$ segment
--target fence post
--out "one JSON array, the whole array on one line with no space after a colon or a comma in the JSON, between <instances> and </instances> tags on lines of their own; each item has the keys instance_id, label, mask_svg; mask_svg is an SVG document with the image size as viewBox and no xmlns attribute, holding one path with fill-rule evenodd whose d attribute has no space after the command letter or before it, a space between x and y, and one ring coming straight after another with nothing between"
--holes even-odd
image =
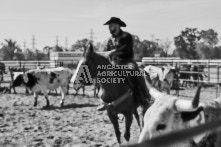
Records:
<instances>
[{"instance_id":1,"label":"fence post","mask_svg":"<svg viewBox=\"0 0 221 147\"><path fill-rule=\"evenodd\" d=\"M10 65L9 68L9 69L11 80L9 91L10 95L11 93L11 89L13 89L14 93L16 93L15 88L16 87L12 87L14 81L13 72L11 69Z\"/></svg>"},{"instance_id":2,"label":"fence post","mask_svg":"<svg viewBox=\"0 0 221 147\"><path fill-rule=\"evenodd\" d=\"M21 68L21 60L19 60L19 68Z\"/></svg>"},{"instance_id":3,"label":"fence post","mask_svg":"<svg viewBox=\"0 0 221 147\"><path fill-rule=\"evenodd\" d=\"M218 91L219 85L219 64L218 62L217 71L217 78L216 91L216 99L218 96L219 89Z\"/></svg>"},{"instance_id":4,"label":"fence post","mask_svg":"<svg viewBox=\"0 0 221 147\"><path fill-rule=\"evenodd\" d=\"M175 81L176 85L176 95L179 96L179 71L177 62L175 67L176 79L176 83Z\"/></svg>"},{"instance_id":5,"label":"fence post","mask_svg":"<svg viewBox=\"0 0 221 147\"><path fill-rule=\"evenodd\" d=\"M210 61L209 59L207 64L208 66L208 80L210 84Z\"/></svg>"},{"instance_id":6,"label":"fence post","mask_svg":"<svg viewBox=\"0 0 221 147\"><path fill-rule=\"evenodd\" d=\"M199 61L197 67L198 68L197 75L197 86L199 86Z\"/></svg>"}]
</instances>

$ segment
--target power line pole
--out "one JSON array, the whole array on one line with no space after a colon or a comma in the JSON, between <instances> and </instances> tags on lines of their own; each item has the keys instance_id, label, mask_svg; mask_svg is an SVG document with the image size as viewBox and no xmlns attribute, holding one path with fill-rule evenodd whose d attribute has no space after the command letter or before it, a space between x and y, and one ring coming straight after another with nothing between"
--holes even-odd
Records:
<instances>
[{"instance_id":1,"label":"power line pole","mask_svg":"<svg viewBox=\"0 0 221 147\"><path fill-rule=\"evenodd\" d=\"M26 50L26 41L24 39L23 45L24 51L23 52L27 51Z\"/></svg>"},{"instance_id":2,"label":"power line pole","mask_svg":"<svg viewBox=\"0 0 221 147\"><path fill-rule=\"evenodd\" d=\"M153 43L154 39L154 35L151 35L151 40Z\"/></svg>"},{"instance_id":3,"label":"power line pole","mask_svg":"<svg viewBox=\"0 0 221 147\"><path fill-rule=\"evenodd\" d=\"M65 41L65 49L68 49L68 38L66 36Z\"/></svg>"},{"instance_id":4,"label":"power line pole","mask_svg":"<svg viewBox=\"0 0 221 147\"><path fill-rule=\"evenodd\" d=\"M93 29L91 29L89 35L90 33L90 40L93 44L93 39L95 38L94 35Z\"/></svg>"},{"instance_id":5,"label":"power line pole","mask_svg":"<svg viewBox=\"0 0 221 147\"><path fill-rule=\"evenodd\" d=\"M32 38L32 49L35 50L35 46L36 42L35 44L36 39L35 41L35 35L33 35Z\"/></svg>"},{"instance_id":6,"label":"power line pole","mask_svg":"<svg viewBox=\"0 0 221 147\"><path fill-rule=\"evenodd\" d=\"M60 45L59 44L59 39L57 35L56 37L56 46Z\"/></svg>"}]
</instances>

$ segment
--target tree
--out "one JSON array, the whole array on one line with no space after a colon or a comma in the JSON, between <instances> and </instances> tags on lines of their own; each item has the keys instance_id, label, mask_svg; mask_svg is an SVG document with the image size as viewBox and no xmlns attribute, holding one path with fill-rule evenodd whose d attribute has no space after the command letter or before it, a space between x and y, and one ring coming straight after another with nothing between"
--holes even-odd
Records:
<instances>
[{"instance_id":1,"label":"tree","mask_svg":"<svg viewBox=\"0 0 221 147\"><path fill-rule=\"evenodd\" d=\"M85 38L81 40L77 40L75 44L72 45L71 50L72 51L83 51L83 48L89 40L86 38Z\"/></svg>"},{"instance_id":2,"label":"tree","mask_svg":"<svg viewBox=\"0 0 221 147\"><path fill-rule=\"evenodd\" d=\"M193 59L199 58L198 57L196 50L196 46L198 42L200 39L200 34L197 29L198 28L187 28L183 31L181 31L181 34L175 37L174 36L175 47L176 45L176 50L174 52L176 55L182 58L186 58Z\"/></svg>"},{"instance_id":3,"label":"tree","mask_svg":"<svg viewBox=\"0 0 221 147\"><path fill-rule=\"evenodd\" d=\"M50 52L54 49L52 48L54 47L46 46L43 48L43 51L46 55L47 53L47 57L49 61L50 56Z\"/></svg>"},{"instance_id":4,"label":"tree","mask_svg":"<svg viewBox=\"0 0 221 147\"><path fill-rule=\"evenodd\" d=\"M36 55L37 54L29 49L27 49L25 55L25 59L28 60L36 60L37 59Z\"/></svg>"},{"instance_id":5,"label":"tree","mask_svg":"<svg viewBox=\"0 0 221 147\"><path fill-rule=\"evenodd\" d=\"M97 51L103 51L104 50L104 46L101 42L97 42L94 49Z\"/></svg>"},{"instance_id":6,"label":"tree","mask_svg":"<svg viewBox=\"0 0 221 147\"><path fill-rule=\"evenodd\" d=\"M168 56L170 47L171 47L172 41L167 38L166 40L162 40L159 46L161 47L159 48L162 48L166 58Z\"/></svg>"},{"instance_id":7,"label":"tree","mask_svg":"<svg viewBox=\"0 0 221 147\"><path fill-rule=\"evenodd\" d=\"M22 51L16 41L14 41L11 39L5 39L5 43L2 44L2 49L1 47L0 52L2 52L4 56L3 59L4 60L12 60L14 59L18 60L22 60L24 59L24 55L23 55Z\"/></svg>"},{"instance_id":8,"label":"tree","mask_svg":"<svg viewBox=\"0 0 221 147\"><path fill-rule=\"evenodd\" d=\"M157 54L161 56L159 57L163 57L166 56L164 51L162 47L160 46L158 42L159 42L159 40L153 41L144 40L143 42L142 40L142 44L144 47L143 56L148 57L153 57Z\"/></svg>"},{"instance_id":9,"label":"tree","mask_svg":"<svg viewBox=\"0 0 221 147\"><path fill-rule=\"evenodd\" d=\"M141 41L140 40L138 36L134 35L132 35L133 39L133 44L134 58L136 60L141 61L144 54L143 55L145 48L145 46L143 46Z\"/></svg>"},{"instance_id":10,"label":"tree","mask_svg":"<svg viewBox=\"0 0 221 147\"><path fill-rule=\"evenodd\" d=\"M199 59L207 59L211 58L211 47L207 45L206 45L203 43L198 43L196 46L196 51L198 55Z\"/></svg>"},{"instance_id":11,"label":"tree","mask_svg":"<svg viewBox=\"0 0 221 147\"><path fill-rule=\"evenodd\" d=\"M206 44L212 47L213 47L217 44L219 40L218 37L218 33L216 32L212 29L207 29L209 30L202 30L200 33L201 40Z\"/></svg>"},{"instance_id":12,"label":"tree","mask_svg":"<svg viewBox=\"0 0 221 147\"><path fill-rule=\"evenodd\" d=\"M211 53L211 57L214 59L221 59L221 46L216 46L218 47L214 47L212 52Z\"/></svg>"}]
</instances>

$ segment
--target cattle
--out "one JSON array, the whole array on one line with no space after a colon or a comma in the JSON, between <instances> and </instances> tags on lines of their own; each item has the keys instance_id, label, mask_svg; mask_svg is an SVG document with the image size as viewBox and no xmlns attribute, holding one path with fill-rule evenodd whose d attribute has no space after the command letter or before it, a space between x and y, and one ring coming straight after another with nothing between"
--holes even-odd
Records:
<instances>
[{"instance_id":1,"label":"cattle","mask_svg":"<svg viewBox=\"0 0 221 147\"><path fill-rule=\"evenodd\" d=\"M176 143L181 142L184 140L191 139L196 136L203 133L208 132L217 132L217 130L220 130L221 119L219 119L214 121L206 123L202 125L174 132L156 137L150 140L147 140L141 143L122 147L156 147L161 146L163 147L168 146ZM205 143L200 145L193 145L193 147L196 146L204 147L211 146L208 144L214 144L214 140L212 139L208 141L205 140ZM216 143L216 147L220 147L221 145L221 132L219 131Z\"/></svg>"},{"instance_id":2,"label":"cattle","mask_svg":"<svg viewBox=\"0 0 221 147\"><path fill-rule=\"evenodd\" d=\"M7 74L6 71L5 64L1 62L0 63L0 81L3 81L3 75L6 74Z\"/></svg>"},{"instance_id":3,"label":"cattle","mask_svg":"<svg viewBox=\"0 0 221 147\"><path fill-rule=\"evenodd\" d=\"M83 74L82 72L78 72L84 70L82 66L81 67L81 63L82 61L80 60L77 66L76 70L74 70L74 74L71 80L71 83L73 83L73 87L76 92L75 95L77 95L79 90L82 88L83 94L84 97L85 93L85 86L89 86L94 85L94 97L98 97L99 91L100 91L100 87L99 83L97 83L96 79L92 80L91 81L87 74Z\"/></svg>"},{"instance_id":4,"label":"cattle","mask_svg":"<svg viewBox=\"0 0 221 147\"><path fill-rule=\"evenodd\" d=\"M72 72L70 69L62 67L57 67L59 68L43 69L33 69L26 72L22 75L19 75L14 81L12 85L12 87L14 87L19 86L23 84L28 88L34 93L35 103L34 101L34 106L37 106L37 101L39 92L42 92L46 100L46 106L48 107L50 104L48 99L48 95L47 91L48 89L51 90L58 88L60 88L61 94L61 100L60 105L63 106L66 93L68 91L68 87L70 80L72 76Z\"/></svg>"},{"instance_id":5,"label":"cattle","mask_svg":"<svg viewBox=\"0 0 221 147\"><path fill-rule=\"evenodd\" d=\"M175 74L175 69L172 67L168 65L169 66L158 67L150 65L148 67L147 65L144 69L149 75L151 80L151 84L156 88L161 91L166 91L169 95L172 86L173 86Z\"/></svg>"},{"instance_id":6,"label":"cattle","mask_svg":"<svg viewBox=\"0 0 221 147\"><path fill-rule=\"evenodd\" d=\"M195 87L197 84L196 80L197 81L203 81L206 76L207 78L207 76L204 71L205 66L203 65L192 65L190 69L191 73L192 71L191 75L191 79L196 81L191 82Z\"/></svg>"},{"instance_id":7,"label":"cattle","mask_svg":"<svg viewBox=\"0 0 221 147\"><path fill-rule=\"evenodd\" d=\"M189 64L181 64L179 67L179 77L181 85L181 86L186 87L187 87L190 82L188 80L192 79L191 78L191 72L190 74L191 69L191 65Z\"/></svg>"},{"instance_id":8,"label":"cattle","mask_svg":"<svg viewBox=\"0 0 221 147\"><path fill-rule=\"evenodd\" d=\"M23 76L24 72L14 72L12 74L13 81L16 80L17 78L19 78ZM10 87L13 88L14 91L14 93L17 93L15 87L13 85ZM25 87L25 92L27 94L29 93L29 91L27 87ZM14 84L12 83L12 84Z\"/></svg>"},{"instance_id":9,"label":"cattle","mask_svg":"<svg viewBox=\"0 0 221 147\"><path fill-rule=\"evenodd\" d=\"M172 96L161 92L156 89L146 81L150 94L155 100L151 106L146 112L144 118L144 127L141 133L139 138L139 142L142 142L147 139L151 139L158 136L172 132L189 128L197 126L218 119L221 115L221 98L216 99L212 101L199 103L200 92L201 86L198 87L195 97L192 101L188 100L181 99L176 96ZM212 134L205 133L192 138L194 139L184 141L181 143L173 145L173 147L188 147L194 144L201 145L207 140L212 138L215 136ZM213 145L208 145L211 146Z\"/></svg>"},{"instance_id":10,"label":"cattle","mask_svg":"<svg viewBox=\"0 0 221 147\"><path fill-rule=\"evenodd\" d=\"M76 91L75 96L77 95L79 90L82 89L83 93L83 96L85 96L85 86L89 86L94 85L94 97L97 97L98 99L98 95L100 90L100 86L96 81L92 83L88 83L83 80L77 81L80 83L78 83L75 81L74 80L73 87L75 91Z\"/></svg>"}]
</instances>

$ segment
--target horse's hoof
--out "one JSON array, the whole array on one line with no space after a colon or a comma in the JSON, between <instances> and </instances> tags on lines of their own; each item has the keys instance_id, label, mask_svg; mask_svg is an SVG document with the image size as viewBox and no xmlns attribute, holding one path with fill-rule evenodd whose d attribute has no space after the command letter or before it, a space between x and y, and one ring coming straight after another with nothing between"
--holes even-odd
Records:
<instances>
[{"instance_id":1,"label":"horse's hoof","mask_svg":"<svg viewBox=\"0 0 221 147\"><path fill-rule=\"evenodd\" d=\"M60 104L60 107L63 107L64 103L62 101Z\"/></svg>"},{"instance_id":2,"label":"horse's hoof","mask_svg":"<svg viewBox=\"0 0 221 147\"><path fill-rule=\"evenodd\" d=\"M105 106L102 104L98 106L97 109L99 111L104 111L105 110Z\"/></svg>"},{"instance_id":3,"label":"horse's hoof","mask_svg":"<svg viewBox=\"0 0 221 147\"><path fill-rule=\"evenodd\" d=\"M45 108L49 108L51 106L49 105L45 105L44 109Z\"/></svg>"},{"instance_id":4,"label":"horse's hoof","mask_svg":"<svg viewBox=\"0 0 221 147\"><path fill-rule=\"evenodd\" d=\"M35 102L33 106L36 107L37 106L37 102Z\"/></svg>"}]
</instances>

